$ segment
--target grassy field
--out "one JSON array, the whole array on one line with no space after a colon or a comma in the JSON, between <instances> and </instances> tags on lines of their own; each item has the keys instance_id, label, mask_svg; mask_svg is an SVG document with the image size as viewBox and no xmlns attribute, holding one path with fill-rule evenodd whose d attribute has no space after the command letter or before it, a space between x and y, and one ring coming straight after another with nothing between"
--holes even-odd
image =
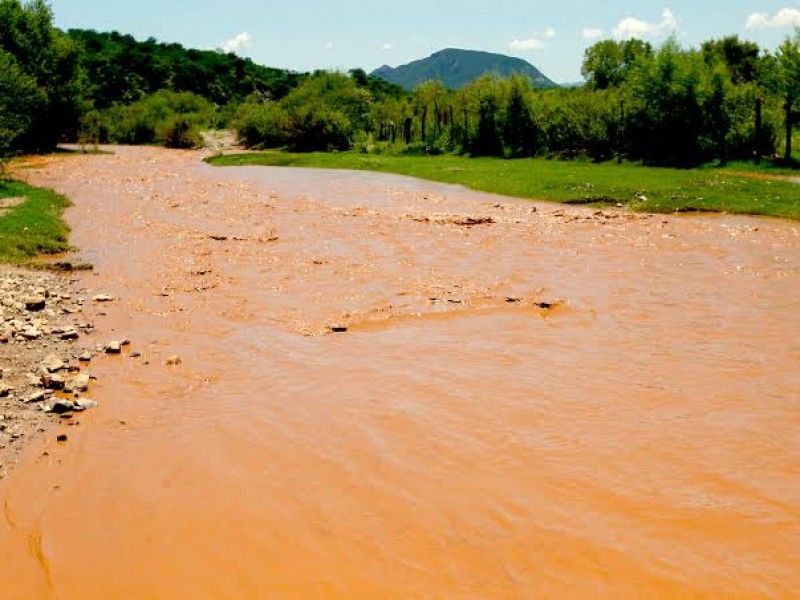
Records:
<instances>
[{"instance_id":1,"label":"grassy field","mask_svg":"<svg viewBox=\"0 0 800 600\"><path fill-rule=\"evenodd\" d=\"M516 197L577 204L613 205L621 204L633 210L648 212L705 211L756 214L800 219L800 186L782 177L791 171L772 171L766 168L748 169L737 163L724 168L675 169L646 167L632 164L595 163L541 159L523 159L511 160L449 156L421 157L356 154L351 152L296 154L273 151L261 153L233 154L209 159L210 163L218 166L261 165L368 170L402 174L435 181L463 185L476 190Z\"/></svg>"},{"instance_id":2,"label":"grassy field","mask_svg":"<svg viewBox=\"0 0 800 600\"><path fill-rule=\"evenodd\" d=\"M19 264L29 263L37 255L61 253L69 250L68 238L69 228L61 216L63 211L70 204L67 199L49 190L33 187L20 182L0 179L0 262ZM7 204L11 205L5 209L1 207Z\"/></svg>"}]
</instances>

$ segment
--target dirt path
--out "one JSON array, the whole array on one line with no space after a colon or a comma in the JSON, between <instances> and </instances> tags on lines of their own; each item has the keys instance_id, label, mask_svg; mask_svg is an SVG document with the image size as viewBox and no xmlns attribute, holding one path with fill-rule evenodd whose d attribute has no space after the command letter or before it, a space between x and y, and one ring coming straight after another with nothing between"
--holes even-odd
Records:
<instances>
[{"instance_id":1,"label":"dirt path","mask_svg":"<svg viewBox=\"0 0 800 600\"><path fill-rule=\"evenodd\" d=\"M94 394L103 401L65 445L32 445L24 466L0 484L5 520L0 529L0 574L5 598L385 598L474 597L488 598L793 597L800 572L799 399L800 395L800 227L795 223L753 218L628 215L522 202L384 174L254 168L216 169L200 163L198 153L119 148L114 155L64 156L38 162L24 177L70 196L73 241L96 268L79 283L118 297L101 322L107 333L136 339L141 358L109 357L91 368L100 376Z\"/></svg>"}]
</instances>

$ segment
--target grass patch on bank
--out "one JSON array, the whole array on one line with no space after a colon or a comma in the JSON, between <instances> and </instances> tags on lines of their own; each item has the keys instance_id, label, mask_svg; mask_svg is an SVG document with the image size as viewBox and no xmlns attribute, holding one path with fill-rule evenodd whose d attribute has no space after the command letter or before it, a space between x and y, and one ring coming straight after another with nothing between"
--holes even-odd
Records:
<instances>
[{"instance_id":1,"label":"grass patch on bank","mask_svg":"<svg viewBox=\"0 0 800 600\"><path fill-rule=\"evenodd\" d=\"M39 255L62 253L70 249L68 241L69 227L62 217L63 210L71 204L66 198L50 190L30 186L22 182L0 179L0 262L16 264L26 264Z\"/></svg>"},{"instance_id":2,"label":"grass patch on bank","mask_svg":"<svg viewBox=\"0 0 800 600\"><path fill-rule=\"evenodd\" d=\"M647 212L705 211L753 214L800 219L800 186L783 179L769 179L749 177L733 168L676 169L640 166L635 164L596 163L542 159L521 159L469 158L454 156L410 156L366 155L352 152L295 154L277 151L259 153L231 154L207 159L211 164L221 166L265 165L378 171L405 175L445 183L458 184L480 191L515 197L560 202L572 204L607 205L621 204L633 210Z\"/></svg>"}]
</instances>

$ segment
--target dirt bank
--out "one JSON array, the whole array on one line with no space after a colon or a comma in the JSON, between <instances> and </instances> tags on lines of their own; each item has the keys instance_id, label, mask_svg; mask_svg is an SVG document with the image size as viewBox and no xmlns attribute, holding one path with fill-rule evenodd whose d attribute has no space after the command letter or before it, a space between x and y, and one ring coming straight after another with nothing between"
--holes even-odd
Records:
<instances>
[{"instance_id":1,"label":"dirt bank","mask_svg":"<svg viewBox=\"0 0 800 600\"><path fill-rule=\"evenodd\" d=\"M580 598L793 597L800 559L799 415L800 379L800 229L797 224L754 218L631 215L525 202L381 174L274 169L215 169L199 162L199 153L117 148L114 155L64 156L38 161L22 173L33 183L55 188L76 203L67 213L75 243L96 269L81 285L119 298L102 321L104 331L136 340L141 360L110 357L92 365L100 405L61 447L49 439L0 485L5 520L0 528L0 574L5 598L426 598Z\"/></svg>"}]
</instances>

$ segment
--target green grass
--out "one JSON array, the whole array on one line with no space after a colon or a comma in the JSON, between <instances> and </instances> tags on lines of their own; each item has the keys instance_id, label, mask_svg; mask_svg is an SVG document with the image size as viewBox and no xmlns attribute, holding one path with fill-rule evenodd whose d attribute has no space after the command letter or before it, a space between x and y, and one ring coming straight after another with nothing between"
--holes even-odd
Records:
<instances>
[{"instance_id":1,"label":"green grass","mask_svg":"<svg viewBox=\"0 0 800 600\"><path fill-rule=\"evenodd\" d=\"M754 214L800 219L800 185L779 179L761 179L736 173L738 165L722 168L677 169L646 167L633 164L595 163L541 159L523 159L511 160L449 156L421 157L359 154L354 152L296 154L274 151L262 153L232 154L209 159L210 163L218 166L261 165L368 170L401 174L439 182L458 184L477 190L509 196L559 202L601 205L621 204L633 210L646 212L707 211Z\"/></svg>"},{"instance_id":2,"label":"green grass","mask_svg":"<svg viewBox=\"0 0 800 600\"><path fill-rule=\"evenodd\" d=\"M40 188L36 188L20 182L0 179L0 199L13 198L24 198L23 202L6 210L0 209L0 262L16 264L26 264L39 255L61 253L70 250L68 242L69 228L62 216L63 209L70 205L68 200L52 191Z\"/></svg>"}]
</instances>

